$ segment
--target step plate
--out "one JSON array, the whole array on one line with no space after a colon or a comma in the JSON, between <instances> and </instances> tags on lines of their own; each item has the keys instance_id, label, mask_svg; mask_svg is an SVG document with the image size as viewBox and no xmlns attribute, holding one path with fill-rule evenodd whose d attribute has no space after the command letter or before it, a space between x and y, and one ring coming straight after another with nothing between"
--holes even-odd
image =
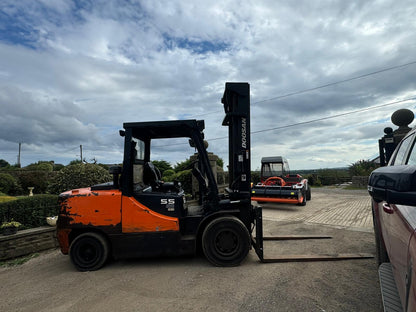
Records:
<instances>
[{"instance_id":1,"label":"step plate","mask_svg":"<svg viewBox=\"0 0 416 312\"><path fill-rule=\"evenodd\" d=\"M403 310L400 299L397 289L392 270L391 263L382 263L379 268L379 277L380 281L382 298L385 312L402 312Z\"/></svg>"}]
</instances>

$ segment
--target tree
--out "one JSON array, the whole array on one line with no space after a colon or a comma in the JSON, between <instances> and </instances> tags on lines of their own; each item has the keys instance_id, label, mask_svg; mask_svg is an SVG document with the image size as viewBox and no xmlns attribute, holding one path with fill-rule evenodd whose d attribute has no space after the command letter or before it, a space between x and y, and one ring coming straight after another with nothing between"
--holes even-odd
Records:
<instances>
[{"instance_id":1,"label":"tree","mask_svg":"<svg viewBox=\"0 0 416 312\"><path fill-rule=\"evenodd\" d=\"M49 186L49 191L54 194L58 194L62 192L67 190L91 186L97 184L111 181L112 178L108 171L96 164L89 164L77 163L75 164L66 166L66 167L59 171L56 175L52 180Z\"/></svg>"},{"instance_id":2,"label":"tree","mask_svg":"<svg viewBox=\"0 0 416 312\"><path fill-rule=\"evenodd\" d=\"M10 165L6 160L2 159L0 159L0 168L6 168L10 167Z\"/></svg>"},{"instance_id":3,"label":"tree","mask_svg":"<svg viewBox=\"0 0 416 312\"><path fill-rule=\"evenodd\" d=\"M53 171L54 163L53 161L38 161L40 162L30 164L24 168L25 170L36 171L45 171L49 172Z\"/></svg>"},{"instance_id":4,"label":"tree","mask_svg":"<svg viewBox=\"0 0 416 312\"><path fill-rule=\"evenodd\" d=\"M165 171L167 170L171 170L173 169L170 163L164 160L153 160L152 162L160 171L163 177Z\"/></svg>"},{"instance_id":5,"label":"tree","mask_svg":"<svg viewBox=\"0 0 416 312\"><path fill-rule=\"evenodd\" d=\"M0 192L3 193L11 195L15 195L19 188L17 181L13 176L7 173L0 173Z\"/></svg>"},{"instance_id":6,"label":"tree","mask_svg":"<svg viewBox=\"0 0 416 312\"><path fill-rule=\"evenodd\" d=\"M71 165L83 163L80 159L77 159L70 161L69 165Z\"/></svg>"},{"instance_id":7,"label":"tree","mask_svg":"<svg viewBox=\"0 0 416 312\"><path fill-rule=\"evenodd\" d=\"M218 167L223 168L224 164L224 162L222 158L218 157L217 161L216 162L217 166L220 166Z\"/></svg>"},{"instance_id":8,"label":"tree","mask_svg":"<svg viewBox=\"0 0 416 312\"><path fill-rule=\"evenodd\" d=\"M47 190L49 182L50 171L42 170L22 170L15 173L18 179L22 189L22 194L28 195L28 187L34 187L33 193L38 194L45 194Z\"/></svg>"},{"instance_id":9,"label":"tree","mask_svg":"<svg viewBox=\"0 0 416 312\"><path fill-rule=\"evenodd\" d=\"M349 166L349 171L352 176L369 176L373 170L374 170L379 167L379 165L371 161L367 160L360 160L355 163L354 163Z\"/></svg>"},{"instance_id":10,"label":"tree","mask_svg":"<svg viewBox=\"0 0 416 312\"><path fill-rule=\"evenodd\" d=\"M187 160L177 163L176 164L173 169L176 171L174 172L179 172L191 169L193 165L193 161L189 160L191 159L185 159Z\"/></svg>"},{"instance_id":11,"label":"tree","mask_svg":"<svg viewBox=\"0 0 416 312\"><path fill-rule=\"evenodd\" d=\"M65 167L63 164L54 164L53 169L53 171L59 171Z\"/></svg>"}]
</instances>

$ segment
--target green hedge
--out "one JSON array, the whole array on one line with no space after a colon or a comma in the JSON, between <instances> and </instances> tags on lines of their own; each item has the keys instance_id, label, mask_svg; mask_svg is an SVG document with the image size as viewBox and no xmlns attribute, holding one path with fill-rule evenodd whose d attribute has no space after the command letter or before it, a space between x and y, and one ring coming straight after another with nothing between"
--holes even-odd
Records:
<instances>
[{"instance_id":1,"label":"green hedge","mask_svg":"<svg viewBox=\"0 0 416 312\"><path fill-rule=\"evenodd\" d=\"M0 204L0 223L13 220L21 223L25 229L47 225L46 217L58 215L59 210L58 201L58 195L36 195L34 196L18 198L17 200L1 203Z\"/></svg>"}]
</instances>

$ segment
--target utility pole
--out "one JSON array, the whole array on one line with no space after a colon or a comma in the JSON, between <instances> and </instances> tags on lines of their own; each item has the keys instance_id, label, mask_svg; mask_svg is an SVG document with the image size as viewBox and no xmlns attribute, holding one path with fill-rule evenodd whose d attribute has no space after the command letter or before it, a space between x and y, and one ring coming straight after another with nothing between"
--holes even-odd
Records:
<instances>
[{"instance_id":1,"label":"utility pole","mask_svg":"<svg viewBox=\"0 0 416 312\"><path fill-rule=\"evenodd\" d=\"M82 145L80 145L80 150L81 164L83 161L82 149Z\"/></svg>"},{"instance_id":2,"label":"utility pole","mask_svg":"<svg viewBox=\"0 0 416 312\"><path fill-rule=\"evenodd\" d=\"M19 142L19 149L17 161L18 168L21 168L21 142Z\"/></svg>"}]
</instances>

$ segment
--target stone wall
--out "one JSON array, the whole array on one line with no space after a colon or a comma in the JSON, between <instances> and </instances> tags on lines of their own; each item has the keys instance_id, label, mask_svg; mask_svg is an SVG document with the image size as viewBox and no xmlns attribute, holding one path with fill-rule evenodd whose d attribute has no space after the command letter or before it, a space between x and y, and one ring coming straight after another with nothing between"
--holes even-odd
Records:
<instances>
[{"instance_id":1,"label":"stone wall","mask_svg":"<svg viewBox=\"0 0 416 312\"><path fill-rule=\"evenodd\" d=\"M16 234L4 236L5 235L0 236L0 261L1 261L18 257L41 251L58 247L58 243L56 237L56 227L40 227L26 230L18 231Z\"/></svg>"}]
</instances>

